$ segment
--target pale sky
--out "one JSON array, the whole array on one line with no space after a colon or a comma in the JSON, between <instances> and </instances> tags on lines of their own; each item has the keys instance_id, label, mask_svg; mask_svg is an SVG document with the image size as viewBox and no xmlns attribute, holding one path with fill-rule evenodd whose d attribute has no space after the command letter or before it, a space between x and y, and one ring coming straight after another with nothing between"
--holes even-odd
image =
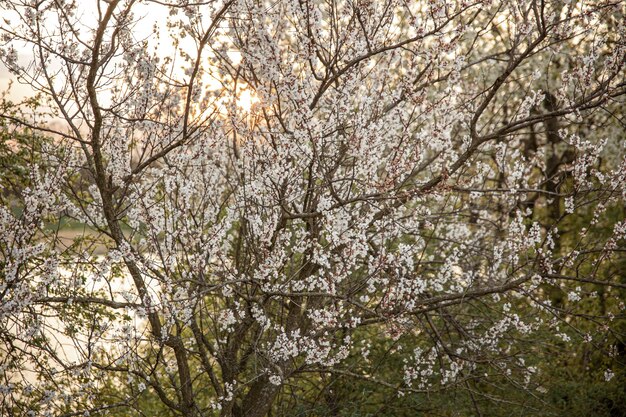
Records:
<instances>
[{"instance_id":1,"label":"pale sky","mask_svg":"<svg viewBox=\"0 0 626 417\"><path fill-rule=\"evenodd\" d=\"M0 61L0 91L5 91L8 87L12 79L13 83L11 91L10 98L15 101L20 100L25 97L32 96L33 92L30 86L18 83L13 74L9 73L8 69ZM18 57L20 64L27 64L30 60L30 52L18 50Z\"/></svg>"},{"instance_id":2,"label":"pale sky","mask_svg":"<svg viewBox=\"0 0 626 417\"><path fill-rule=\"evenodd\" d=\"M135 30L138 38L144 38L151 34L153 25L160 21L164 21L168 14L167 8L163 7L148 6L141 4L137 4L133 9L137 17L143 20L141 24L136 25ZM4 65L0 61L0 91L5 91L8 87L11 80L13 81L10 98L17 101L29 96L33 96L33 90L27 85L19 83L14 75L10 73ZM81 16L80 22L85 26L91 26L96 23L96 5L99 0L78 0L77 3L79 10L77 14ZM32 50L30 45L21 47L15 43L14 45L18 53L18 62L23 65L27 65L32 60ZM7 18L13 24L19 23L19 17L12 13L0 10L0 25L5 25L3 18ZM163 47L167 48L166 42L162 42Z\"/></svg>"},{"instance_id":3,"label":"pale sky","mask_svg":"<svg viewBox=\"0 0 626 417\"><path fill-rule=\"evenodd\" d=\"M152 33L152 29L155 24L162 29L161 23L165 21L169 13L168 9L153 4L148 6L140 3L135 6L134 13L137 19L141 19L141 23L135 26L135 34L138 39L144 39L150 37ZM0 91L5 91L13 79L13 83L9 97L12 101L19 101L34 94L30 86L19 83L14 75L10 73L4 65L0 62ZM80 23L86 27L96 25L96 5L98 0L77 0L79 10L77 14L81 16ZM22 46L14 44L18 54L18 62L23 65L28 65L32 57L32 46ZM158 51L164 55L175 56L176 52L168 39L168 35L162 31ZM251 103L257 100L248 91L242 91L238 103L244 110L249 110ZM179 40L186 51L193 55L195 48L194 42L189 38ZM19 18L14 14L10 14L4 11L0 11L0 18L8 18L14 24L19 22ZM220 84L214 79L205 79L205 83L213 88L220 88ZM228 54L236 63L239 53L233 52ZM0 24L5 24L1 19Z\"/></svg>"}]
</instances>

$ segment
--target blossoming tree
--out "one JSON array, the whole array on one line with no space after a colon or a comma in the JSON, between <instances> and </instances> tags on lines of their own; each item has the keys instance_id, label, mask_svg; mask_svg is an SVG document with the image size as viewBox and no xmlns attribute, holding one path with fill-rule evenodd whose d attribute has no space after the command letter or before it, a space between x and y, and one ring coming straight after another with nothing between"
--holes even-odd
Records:
<instances>
[{"instance_id":1,"label":"blossoming tree","mask_svg":"<svg viewBox=\"0 0 626 417\"><path fill-rule=\"evenodd\" d=\"M3 415L90 415L141 412L142 398L152 398L165 414L189 416L244 416L287 415L305 399L326 403L330 415L341 415L334 385L364 383L402 399L455 388L468 392L479 416L484 383L507 383L534 396L541 396L540 373L532 361L540 331L542 343L591 344L615 361L615 324L623 319L625 221L623 217L626 171L623 146L626 43L624 4L618 1L569 2L464 0L455 1L281 0L176 1L138 0L7 0L0 3L3 16L0 58L18 81L29 84L54 122L5 100L1 109L3 141L19 158L24 181L16 184L0 174L0 360ZM600 370L610 380L616 371L608 365Z\"/></svg>"}]
</instances>

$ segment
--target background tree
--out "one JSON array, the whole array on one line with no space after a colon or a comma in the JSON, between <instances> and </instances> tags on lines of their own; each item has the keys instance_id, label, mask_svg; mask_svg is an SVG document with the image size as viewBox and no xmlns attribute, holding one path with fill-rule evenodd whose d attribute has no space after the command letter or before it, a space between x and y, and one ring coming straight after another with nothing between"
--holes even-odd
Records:
<instances>
[{"instance_id":1,"label":"background tree","mask_svg":"<svg viewBox=\"0 0 626 417\"><path fill-rule=\"evenodd\" d=\"M512 406L524 415L567 412L579 406L566 386L556 391L561 370L585 369L585 391L608 386L606 395L595 398L593 412L622 412L624 345L624 212L626 165L623 153L626 36L623 2L359 1L116 1L8 0L0 5L8 17L2 28L2 62L41 96L44 109L63 121L51 126L2 107L3 126L12 125L10 136L39 132L22 158L30 180L4 200L0 218L0 315L3 411L10 415L153 414L193 416L335 415L510 414ZM16 50L32 52L32 64L22 66Z\"/></svg>"}]
</instances>

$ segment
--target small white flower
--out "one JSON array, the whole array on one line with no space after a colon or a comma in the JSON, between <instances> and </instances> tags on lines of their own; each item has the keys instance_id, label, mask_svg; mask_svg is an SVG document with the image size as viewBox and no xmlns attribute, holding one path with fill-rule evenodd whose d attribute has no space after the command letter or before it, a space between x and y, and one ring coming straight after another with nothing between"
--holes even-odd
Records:
<instances>
[{"instance_id":1,"label":"small white flower","mask_svg":"<svg viewBox=\"0 0 626 417\"><path fill-rule=\"evenodd\" d=\"M276 375L271 375L269 378L270 383L274 384L272 385L280 386L282 383L282 379L280 376Z\"/></svg>"},{"instance_id":2,"label":"small white flower","mask_svg":"<svg viewBox=\"0 0 626 417\"><path fill-rule=\"evenodd\" d=\"M566 213L570 213L570 214L574 212L574 207L575 209L574 202L574 198L570 196L565 198L565 209Z\"/></svg>"},{"instance_id":3,"label":"small white flower","mask_svg":"<svg viewBox=\"0 0 626 417\"><path fill-rule=\"evenodd\" d=\"M569 336L567 334L563 333L560 333L556 335L556 336L563 340L565 342L569 342L571 340Z\"/></svg>"},{"instance_id":4,"label":"small white flower","mask_svg":"<svg viewBox=\"0 0 626 417\"><path fill-rule=\"evenodd\" d=\"M570 292L569 292L567 297L569 301L575 302L581 300L580 294L578 292L574 291Z\"/></svg>"}]
</instances>

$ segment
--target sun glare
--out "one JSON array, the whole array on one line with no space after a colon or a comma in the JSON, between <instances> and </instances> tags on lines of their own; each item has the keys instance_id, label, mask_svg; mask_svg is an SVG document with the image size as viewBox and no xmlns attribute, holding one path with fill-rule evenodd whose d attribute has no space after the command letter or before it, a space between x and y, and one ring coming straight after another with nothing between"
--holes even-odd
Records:
<instances>
[{"instance_id":1,"label":"sun glare","mask_svg":"<svg viewBox=\"0 0 626 417\"><path fill-rule=\"evenodd\" d=\"M247 90L241 90L237 99L237 106L243 110L249 112L254 104L258 102L258 98L255 96L251 90L245 89Z\"/></svg>"}]
</instances>

